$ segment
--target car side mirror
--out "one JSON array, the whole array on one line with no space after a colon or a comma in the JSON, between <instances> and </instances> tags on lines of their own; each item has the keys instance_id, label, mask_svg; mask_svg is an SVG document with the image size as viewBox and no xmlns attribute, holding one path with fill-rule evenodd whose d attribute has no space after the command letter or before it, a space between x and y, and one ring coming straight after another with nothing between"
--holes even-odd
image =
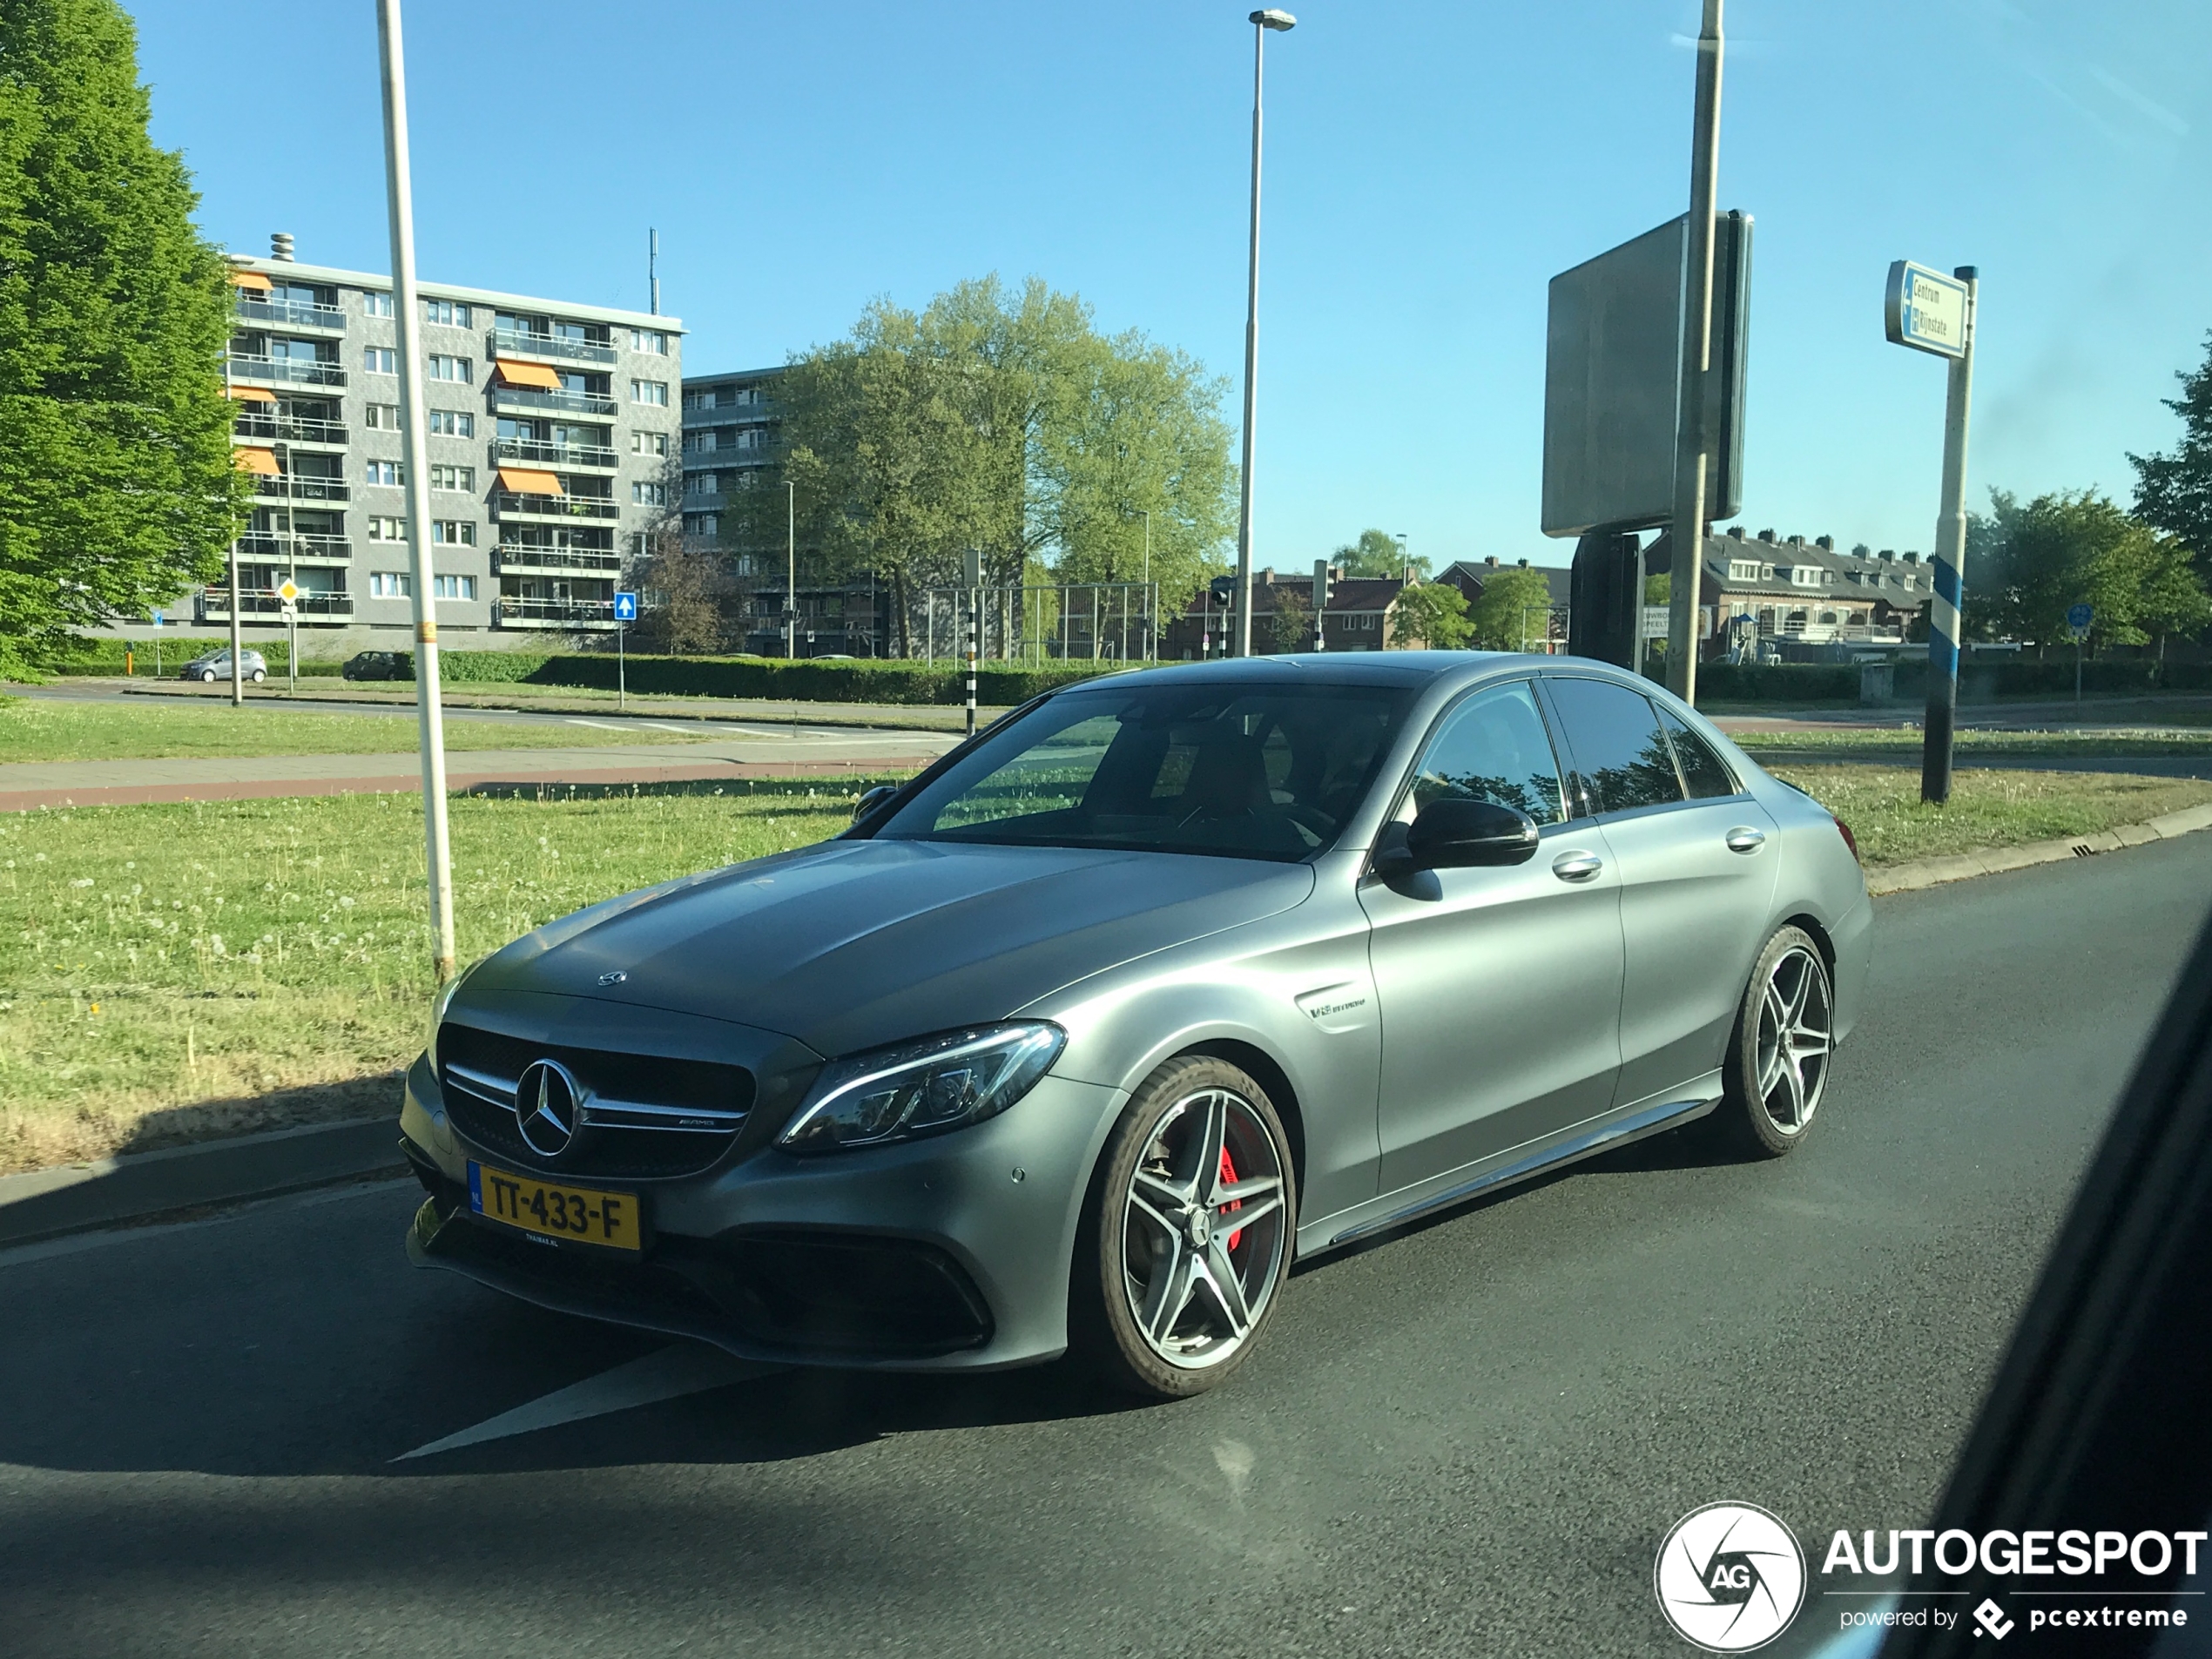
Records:
<instances>
[{"instance_id":1,"label":"car side mirror","mask_svg":"<svg viewBox=\"0 0 2212 1659\"><path fill-rule=\"evenodd\" d=\"M866 791L860 797L853 810L853 821L856 823L867 816L897 793L900 786L894 785L880 785Z\"/></svg>"},{"instance_id":2,"label":"car side mirror","mask_svg":"<svg viewBox=\"0 0 2212 1659\"><path fill-rule=\"evenodd\" d=\"M1494 802L1476 799L1448 799L1435 800L1421 809L1406 832L1406 852L1413 869L1512 866L1525 862L1534 856L1540 842L1537 825L1527 814Z\"/></svg>"}]
</instances>

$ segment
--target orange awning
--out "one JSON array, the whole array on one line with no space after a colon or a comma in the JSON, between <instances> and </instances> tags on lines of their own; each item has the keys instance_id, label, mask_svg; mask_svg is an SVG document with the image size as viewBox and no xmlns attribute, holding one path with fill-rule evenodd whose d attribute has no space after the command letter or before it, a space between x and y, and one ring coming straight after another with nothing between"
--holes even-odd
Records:
<instances>
[{"instance_id":1,"label":"orange awning","mask_svg":"<svg viewBox=\"0 0 2212 1659\"><path fill-rule=\"evenodd\" d=\"M495 359L494 368L502 379L510 385L556 391L562 389L562 384L556 371L542 364Z\"/></svg>"},{"instance_id":2,"label":"orange awning","mask_svg":"<svg viewBox=\"0 0 2212 1659\"><path fill-rule=\"evenodd\" d=\"M274 404L279 401L273 392L260 387L233 384L226 388L226 395L235 401Z\"/></svg>"},{"instance_id":3,"label":"orange awning","mask_svg":"<svg viewBox=\"0 0 2212 1659\"><path fill-rule=\"evenodd\" d=\"M560 496L564 494L559 477L552 472L529 469L502 467L496 469L501 488L515 493Z\"/></svg>"},{"instance_id":4,"label":"orange awning","mask_svg":"<svg viewBox=\"0 0 2212 1659\"><path fill-rule=\"evenodd\" d=\"M266 449L253 448L239 448L234 449L234 463L243 471L265 476L280 476L281 471L273 453Z\"/></svg>"},{"instance_id":5,"label":"orange awning","mask_svg":"<svg viewBox=\"0 0 2212 1659\"><path fill-rule=\"evenodd\" d=\"M272 283L266 276L258 272L233 266L227 272L228 281L237 287L266 293L272 289Z\"/></svg>"}]
</instances>

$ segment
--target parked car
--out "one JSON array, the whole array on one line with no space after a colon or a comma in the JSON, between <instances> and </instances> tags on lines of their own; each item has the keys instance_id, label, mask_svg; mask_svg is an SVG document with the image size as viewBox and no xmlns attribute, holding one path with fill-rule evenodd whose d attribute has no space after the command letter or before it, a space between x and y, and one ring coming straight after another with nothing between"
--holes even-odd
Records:
<instances>
[{"instance_id":1,"label":"parked car","mask_svg":"<svg viewBox=\"0 0 2212 1659\"><path fill-rule=\"evenodd\" d=\"M229 649L224 648L189 661L179 671L179 678L209 684L233 677ZM243 678L257 685L265 681L268 671L261 652L244 648L239 654L239 664Z\"/></svg>"},{"instance_id":2,"label":"parked car","mask_svg":"<svg viewBox=\"0 0 2212 1659\"><path fill-rule=\"evenodd\" d=\"M1156 1398L1194 1394L1228 1376L1262 1337L1292 1264L1627 1141L1695 1123L1750 1155L1787 1155L1810 1133L1867 974L1871 907L1849 832L1807 795L1770 777L1708 722L1648 682L1580 658L1398 652L1236 660L1092 680L1036 699L901 786L871 792L840 838L616 898L532 931L446 986L403 1091L403 1146L428 1193L408 1237L410 1256L554 1308L702 1339L753 1359L885 1367L1000 1367L1080 1350L1119 1383Z\"/></svg>"},{"instance_id":3,"label":"parked car","mask_svg":"<svg viewBox=\"0 0 2212 1659\"><path fill-rule=\"evenodd\" d=\"M412 662L404 654L384 651L362 651L348 659L343 666L341 673L344 679L361 681L413 679Z\"/></svg>"}]
</instances>

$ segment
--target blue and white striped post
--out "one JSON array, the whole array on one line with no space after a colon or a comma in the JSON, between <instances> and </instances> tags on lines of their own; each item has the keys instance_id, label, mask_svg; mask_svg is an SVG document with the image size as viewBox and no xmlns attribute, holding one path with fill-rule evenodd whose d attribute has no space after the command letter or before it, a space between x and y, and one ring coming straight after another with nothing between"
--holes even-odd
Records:
<instances>
[{"instance_id":1,"label":"blue and white striped post","mask_svg":"<svg viewBox=\"0 0 2212 1659\"><path fill-rule=\"evenodd\" d=\"M1957 267L1953 275L1965 285L1964 349L1950 358L1941 500L1933 563L1934 592L1930 610L1928 685L1925 725L1921 796L1924 803L1944 805L1951 793L1958 669L1960 652L1966 537L1965 494L1972 384L1978 304L1978 272L1974 266Z\"/></svg>"}]
</instances>

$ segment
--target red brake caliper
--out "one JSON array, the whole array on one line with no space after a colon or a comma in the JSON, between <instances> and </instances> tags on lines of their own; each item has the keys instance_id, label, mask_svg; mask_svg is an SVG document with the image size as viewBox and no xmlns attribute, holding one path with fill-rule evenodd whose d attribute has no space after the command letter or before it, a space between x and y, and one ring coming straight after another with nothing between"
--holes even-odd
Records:
<instances>
[{"instance_id":1,"label":"red brake caliper","mask_svg":"<svg viewBox=\"0 0 2212 1659\"><path fill-rule=\"evenodd\" d=\"M1223 1182L1233 1184L1238 1178L1229 1150L1225 1144L1221 1154L1220 1176ZM1227 1248L1232 1251L1237 1248L1241 1234L1241 1230L1230 1233ZM1234 1201L1222 1207L1225 1213L1233 1213L1241 1208L1241 1201Z\"/></svg>"}]
</instances>

